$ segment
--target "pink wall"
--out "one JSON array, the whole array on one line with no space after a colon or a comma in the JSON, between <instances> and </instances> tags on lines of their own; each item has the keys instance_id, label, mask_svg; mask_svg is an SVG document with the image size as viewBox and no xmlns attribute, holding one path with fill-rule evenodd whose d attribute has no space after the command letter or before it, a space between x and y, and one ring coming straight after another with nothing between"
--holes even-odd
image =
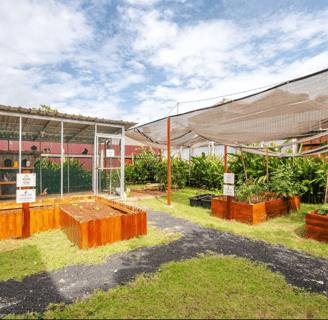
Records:
<instances>
[{"instance_id":1,"label":"pink wall","mask_svg":"<svg viewBox=\"0 0 328 320\"><path fill-rule=\"evenodd\" d=\"M85 148L88 149L88 155L92 155L92 145L88 144L69 144L69 154L81 155ZM61 154L61 143L54 143L42 142L41 145L42 150L49 147L51 151L50 154ZM32 142L22 141L22 150L29 151L34 144L40 152L40 142ZM140 148L140 146L126 145L125 148L125 156L130 156L134 153L137 153L136 149ZM83 164L84 169L91 169L92 165L92 161L91 158L79 158L79 162ZM19 141L11 141L9 146L10 150L17 151L19 150ZM1 140L0 143L0 150L4 151L8 151L8 141ZM111 148L115 150L115 155L119 156L120 154L118 145L115 145ZM112 166L119 166L119 159L112 159ZM56 163L60 163L60 158L52 158L50 159L56 162ZM131 164L131 159L126 159L125 162L126 165ZM64 143L64 150L67 155L67 145L68 144ZM159 149L152 148L156 154L159 154ZM107 160L108 165L110 160ZM150 147L145 147L148 149Z\"/></svg>"}]
</instances>

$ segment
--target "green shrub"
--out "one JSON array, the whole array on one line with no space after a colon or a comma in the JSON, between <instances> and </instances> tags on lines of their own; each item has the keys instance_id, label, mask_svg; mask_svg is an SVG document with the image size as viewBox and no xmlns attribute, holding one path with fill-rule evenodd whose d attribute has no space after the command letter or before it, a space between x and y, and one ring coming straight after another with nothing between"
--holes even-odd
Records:
<instances>
[{"instance_id":1,"label":"green shrub","mask_svg":"<svg viewBox=\"0 0 328 320\"><path fill-rule=\"evenodd\" d=\"M201 157L191 157L192 166L191 169L191 175L190 179L193 186L197 187L201 187L205 186L209 190L222 189L224 168L223 162L221 158L213 156L206 157L204 152Z\"/></svg>"}]
</instances>

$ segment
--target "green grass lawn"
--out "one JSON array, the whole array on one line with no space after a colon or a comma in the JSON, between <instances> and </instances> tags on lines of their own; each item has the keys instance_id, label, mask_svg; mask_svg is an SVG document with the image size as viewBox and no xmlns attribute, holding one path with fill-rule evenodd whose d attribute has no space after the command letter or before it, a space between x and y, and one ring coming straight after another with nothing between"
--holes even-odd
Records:
<instances>
[{"instance_id":1,"label":"green grass lawn","mask_svg":"<svg viewBox=\"0 0 328 320\"><path fill-rule=\"evenodd\" d=\"M67 265L84 263L91 264L102 263L106 257L114 253L130 251L140 247L145 247L166 244L181 237L180 234L166 233L153 227L148 227L148 234L128 240L117 242L111 245L101 246L91 249L81 250L73 243L69 240L63 231L55 230L40 233L33 235L27 239L14 239L0 240L0 281L11 278L15 278L20 280L26 276L43 271L48 271L62 268Z\"/></svg>"},{"instance_id":2,"label":"green grass lawn","mask_svg":"<svg viewBox=\"0 0 328 320\"><path fill-rule=\"evenodd\" d=\"M172 201L173 208L166 207L168 198L164 197L139 201L137 205L147 208L151 208L155 210L169 213L174 216L186 219L204 226L233 233L239 235L276 244L281 244L293 249L303 251L315 255L328 258L328 244L326 243L310 240L305 238L305 213L319 207L318 205L305 204L301 204L301 210L292 213L288 215L282 216L263 223L257 226L252 226L238 222L220 219L216 217L212 217L210 209L205 209L197 207L190 207L188 198L196 195L199 191L193 188L187 188L172 194ZM212 193L205 190L201 193Z\"/></svg>"},{"instance_id":3,"label":"green grass lawn","mask_svg":"<svg viewBox=\"0 0 328 320\"><path fill-rule=\"evenodd\" d=\"M161 266L159 271L151 275L142 275L132 282L105 292L99 291L91 295L88 300L80 301L70 305L50 305L44 315L27 313L26 318L59 319L99 319L148 318L152 319L165 318L235 318L248 319L271 318L287 318L296 319L315 318L328 319L328 302L324 296L317 294L311 294L289 286L281 275L271 272L263 265L257 265L243 258L213 254L209 253L205 256L186 261L172 262ZM6 318L22 318L23 316L10 315Z\"/></svg>"}]
</instances>

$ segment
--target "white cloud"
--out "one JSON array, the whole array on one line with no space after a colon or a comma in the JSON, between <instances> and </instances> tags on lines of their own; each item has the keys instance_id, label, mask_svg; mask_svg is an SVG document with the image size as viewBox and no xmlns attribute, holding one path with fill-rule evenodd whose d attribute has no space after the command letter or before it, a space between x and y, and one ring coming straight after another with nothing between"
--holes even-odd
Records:
<instances>
[{"instance_id":1,"label":"white cloud","mask_svg":"<svg viewBox=\"0 0 328 320\"><path fill-rule=\"evenodd\" d=\"M8 0L4 0L0 2L0 48L1 62L6 65L15 67L27 64L40 64L58 61L62 59L61 52L72 51L72 45L90 38L92 33L86 24L83 15L78 12L71 11L68 7L48 1L42 2L19 0L14 1Z\"/></svg>"}]
</instances>

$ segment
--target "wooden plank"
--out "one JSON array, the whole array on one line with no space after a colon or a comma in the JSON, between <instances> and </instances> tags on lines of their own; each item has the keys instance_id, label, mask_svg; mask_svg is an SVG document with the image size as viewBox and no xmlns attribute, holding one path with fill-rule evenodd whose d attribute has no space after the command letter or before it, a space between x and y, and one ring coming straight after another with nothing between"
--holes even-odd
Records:
<instances>
[{"instance_id":1,"label":"wooden plank","mask_svg":"<svg viewBox=\"0 0 328 320\"><path fill-rule=\"evenodd\" d=\"M91 220L91 221L88 222L88 237L89 235L88 240L89 248L94 247L95 245L95 222Z\"/></svg>"},{"instance_id":2,"label":"wooden plank","mask_svg":"<svg viewBox=\"0 0 328 320\"><path fill-rule=\"evenodd\" d=\"M6 213L2 213L1 215L0 213L0 239L7 239L8 237L7 219L7 215Z\"/></svg>"},{"instance_id":3,"label":"wooden plank","mask_svg":"<svg viewBox=\"0 0 328 320\"><path fill-rule=\"evenodd\" d=\"M102 245L101 238L101 221L102 220L98 219L96 220L95 221L95 244L96 246L100 246Z\"/></svg>"},{"instance_id":4,"label":"wooden plank","mask_svg":"<svg viewBox=\"0 0 328 320\"><path fill-rule=\"evenodd\" d=\"M126 217L127 216L123 215L119 218L121 218L121 240L126 240L127 238L126 221Z\"/></svg>"},{"instance_id":5,"label":"wooden plank","mask_svg":"<svg viewBox=\"0 0 328 320\"><path fill-rule=\"evenodd\" d=\"M16 230L16 223L15 218L16 214L13 212L9 213L8 214L8 237L11 238L15 238Z\"/></svg>"},{"instance_id":6,"label":"wooden plank","mask_svg":"<svg viewBox=\"0 0 328 320\"><path fill-rule=\"evenodd\" d=\"M142 235L147 235L147 216L146 211L142 211L141 215Z\"/></svg>"},{"instance_id":7,"label":"wooden plank","mask_svg":"<svg viewBox=\"0 0 328 320\"><path fill-rule=\"evenodd\" d=\"M137 214L133 213L135 214L131 214L131 238L137 237Z\"/></svg>"},{"instance_id":8,"label":"wooden plank","mask_svg":"<svg viewBox=\"0 0 328 320\"><path fill-rule=\"evenodd\" d=\"M113 226L114 242L118 241L123 240L121 236L121 217L119 216L115 216L117 217L113 217Z\"/></svg>"},{"instance_id":9,"label":"wooden plank","mask_svg":"<svg viewBox=\"0 0 328 320\"><path fill-rule=\"evenodd\" d=\"M114 230L113 226L114 222L114 218L113 217L109 217L108 220L108 228L109 238L109 242L110 244L114 243Z\"/></svg>"},{"instance_id":10,"label":"wooden plank","mask_svg":"<svg viewBox=\"0 0 328 320\"><path fill-rule=\"evenodd\" d=\"M80 234L80 243L79 247L80 249L84 249L89 247L89 241L88 226L88 222L83 222L81 223Z\"/></svg>"},{"instance_id":11,"label":"wooden plank","mask_svg":"<svg viewBox=\"0 0 328 320\"><path fill-rule=\"evenodd\" d=\"M108 227L108 218L103 218L102 220L101 218L100 227L101 241L101 245L105 245L110 242L110 239Z\"/></svg>"},{"instance_id":12,"label":"wooden plank","mask_svg":"<svg viewBox=\"0 0 328 320\"><path fill-rule=\"evenodd\" d=\"M136 215L137 221L137 236L143 235L142 234L142 223L141 214L139 211Z\"/></svg>"},{"instance_id":13,"label":"wooden plank","mask_svg":"<svg viewBox=\"0 0 328 320\"><path fill-rule=\"evenodd\" d=\"M131 239L132 237L132 214L129 214L125 216L125 221L126 235L126 239Z\"/></svg>"},{"instance_id":14,"label":"wooden plank","mask_svg":"<svg viewBox=\"0 0 328 320\"><path fill-rule=\"evenodd\" d=\"M15 218L16 226L16 231L15 238L21 238L22 236L22 213L23 212L19 211L15 213L16 219Z\"/></svg>"}]
</instances>

